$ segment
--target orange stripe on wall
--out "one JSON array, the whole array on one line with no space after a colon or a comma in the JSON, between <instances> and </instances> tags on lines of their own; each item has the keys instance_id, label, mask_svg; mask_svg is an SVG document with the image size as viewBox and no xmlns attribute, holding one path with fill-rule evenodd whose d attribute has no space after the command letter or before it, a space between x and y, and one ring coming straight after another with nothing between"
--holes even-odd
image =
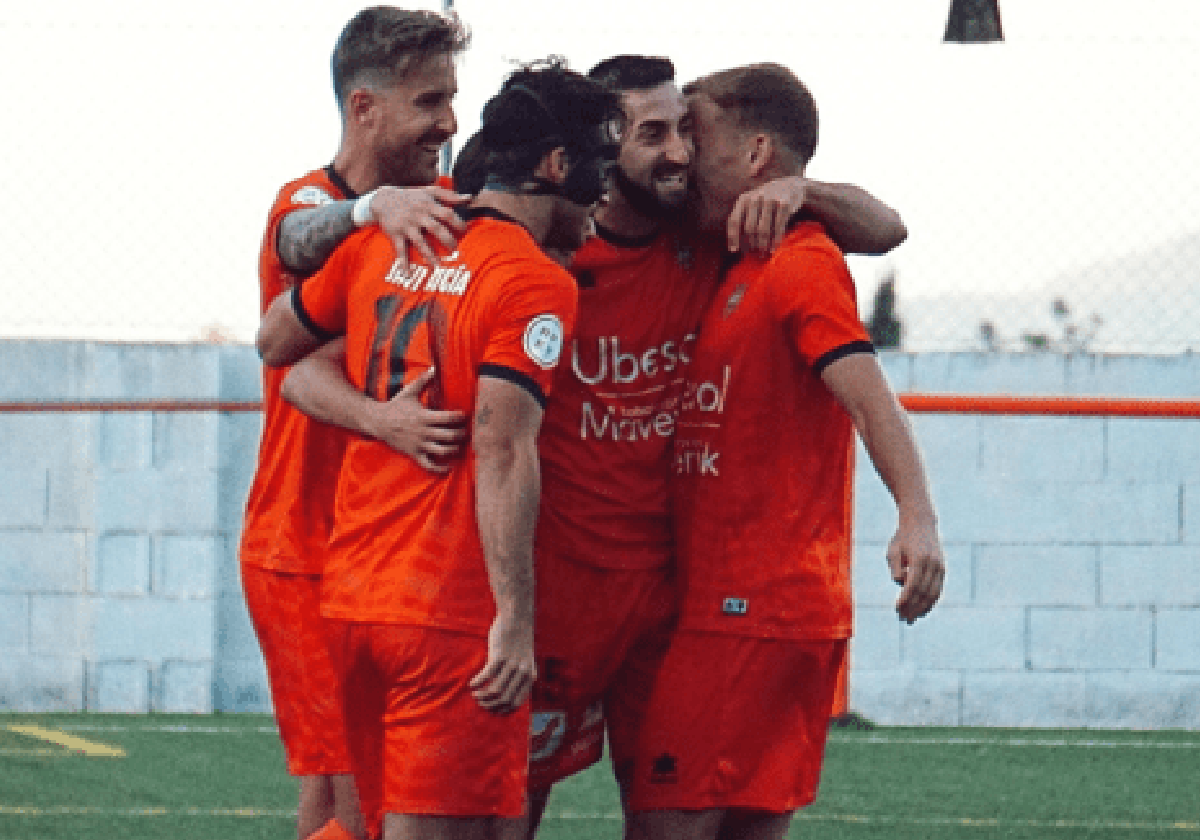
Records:
<instances>
[{"instance_id":1,"label":"orange stripe on wall","mask_svg":"<svg viewBox=\"0 0 1200 840\"><path fill-rule=\"evenodd\" d=\"M907 411L917 413L1078 416L1110 416L1156 418L1200 418L1200 400L1190 399L1089 397L1047 397L905 393L898 396ZM161 412L255 412L263 410L261 401L131 400L119 401L90 400L86 401L40 401L0 402L0 413Z\"/></svg>"},{"instance_id":2,"label":"orange stripe on wall","mask_svg":"<svg viewBox=\"0 0 1200 840\"><path fill-rule=\"evenodd\" d=\"M1200 418L1200 400L1188 399L1090 397L1042 397L908 393L899 395L902 404L909 412L922 413L1013 415L1099 416L1155 418Z\"/></svg>"},{"instance_id":3,"label":"orange stripe on wall","mask_svg":"<svg viewBox=\"0 0 1200 840\"><path fill-rule=\"evenodd\" d=\"M263 410L261 401L206 401L172 400L110 401L95 400L91 401L34 401L0 403L0 413L38 413L133 412L255 412Z\"/></svg>"}]
</instances>

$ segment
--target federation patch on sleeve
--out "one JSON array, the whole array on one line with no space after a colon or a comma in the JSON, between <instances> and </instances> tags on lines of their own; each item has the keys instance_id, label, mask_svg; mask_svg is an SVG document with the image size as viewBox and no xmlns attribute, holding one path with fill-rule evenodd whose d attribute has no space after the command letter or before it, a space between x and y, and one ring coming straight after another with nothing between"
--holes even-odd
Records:
<instances>
[{"instance_id":1,"label":"federation patch on sleeve","mask_svg":"<svg viewBox=\"0 0 1200 840\"><path fill-rule=\"evenodd\" d=\"M528 357L543 369L553 368L558 362L564 344L564 329L561 321L554 314L546 313L534 318L530 321L524 333L523 346Z\"/></svg>"},{"instance_id":2,"label":"federation patch on sleeve","mask_svg":"<svg viewBox=\"0 0 1200 840\"><path fill-rule=\"evenodd\" d=\"M308 185L301 188L294 193L291 198L292 203L299 204L305 204L317 206L333 203L335 199L319 187L312 185Z\"/></svg>"}]
</instances>

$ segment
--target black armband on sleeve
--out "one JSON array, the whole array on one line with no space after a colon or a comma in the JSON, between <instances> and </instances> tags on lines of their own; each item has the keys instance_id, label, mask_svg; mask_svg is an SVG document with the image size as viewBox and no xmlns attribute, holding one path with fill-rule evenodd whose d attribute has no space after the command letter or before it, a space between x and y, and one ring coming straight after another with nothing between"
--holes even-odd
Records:
<instances>
[{"instance_id":1,"label":"black armband on sleeve","mask_svg":"<svg viewBox=\"0 0 1200 840\"><path fill-rule=\"evenodd\" d=\"M874 355L876 351L872 343L865 340L859 340L837 347L818 358L814 365L814 372L819 376L832 363L848 356L861 353Z\"/></svg>"},{"instance_id":2,"label":"black armband on sleeve","mask_svg":"<svg viewBox=\"0 0 1200 840\"><path fill-rule=\"evenodd\" d=\"M327 342L339 337L339 334L328 331L316 323L304 307L301 294L301 284L297 284L292 287L290 295L293 309L302 325L315 337L322 341Z\"/></svg>"},{"instance_id":3,"label":"black armband on sleeve","mask_svg":"<svg viewBox=\"0 0 1200 840\"><path fill-rule=\"evenodd\" d=\"M505 366L485 363L480 365L478 372L478 376L488 376L510 382L524 389L536 400L540 407L545 408L546 396L542 389L533 378L524 373Z\"/></svg>"}]
</instances>

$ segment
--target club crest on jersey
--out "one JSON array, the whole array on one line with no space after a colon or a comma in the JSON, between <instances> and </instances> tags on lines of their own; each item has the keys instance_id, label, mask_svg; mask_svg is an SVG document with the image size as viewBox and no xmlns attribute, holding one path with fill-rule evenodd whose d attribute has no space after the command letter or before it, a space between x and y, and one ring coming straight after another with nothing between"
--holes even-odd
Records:
<instances>
[{"instance_id":1,"label":"club crest on jersey","mask_svg":"<svg viewBox=\"0 0 1200 840\"><path fill-rule=\"evenodd\" d=\"M531 723L530 760L535 761L543 760L554 754L562 744L566 728L566 713L562 711L533 712Z\"/></svg>"},{"instance_id":2,"label":"club crest on jersey","mask_svg":"<svg viewBox=\"0 0 1200 840\"><path fill-rule=\"evenodd\" d=\"M586 729L601 725L604 721L604 709L602 700L598 700L588 706L584 712L581 725L581 728Z\"/></svg>"},{"instance_id":3,"label":"club crest on jersey","mask_svg":"<svg viewBox=\"0 0 1200 840\"><path fill-rule=\"evenodd\" d=\"M725 598L722 603L722 613L726 615L746 615L748 612L748 600L743 598Z\"/></svg>"},{"instance_id":4,"label":"club crest on jersey","mask_svg":"<svg viewBox=\"0 0 1200 840\"><path fill-rule=\"evenodd\" d=\"M318 206L332 203L335 199L319 187L312 185L308 185L301 188L294 193L291 198L292 203Z\"/></svg>"},{"instance_id":5,"label":"club crest on jersey","mask_svg":"<svg viewBox=\"0 0 1200 840\"><path fill-rule=\"evenodd\" d=\"M722 315L722 319L727 319L733 313L743 300L748 287L744 282L736 286L727 300Z\"/></svg>"},{"instance_id":6,"label":"club crest on jersey","mask_svg":"<svg viewBox=\"0 0 1200 840\"><path fill-rule=\"evenodd\" d=\"M542 368L547 369L553 368L558 362L564 343L564 331L562 323L556 316L549 312L536 317L530 321L524 333L523 346L528 357Z\"/></svg>"},{"instance_id":7,"label":"club crest on jersey","mask_svg":"<svg viewBox=\"0 0 1200 840\"><path fill-rule=\"evenodd\" d=\"M673 784L678 782L678 760L673 754L663 753L652 759L650 771L650 782L656 784Z\"/></svg>"}]
</instances>

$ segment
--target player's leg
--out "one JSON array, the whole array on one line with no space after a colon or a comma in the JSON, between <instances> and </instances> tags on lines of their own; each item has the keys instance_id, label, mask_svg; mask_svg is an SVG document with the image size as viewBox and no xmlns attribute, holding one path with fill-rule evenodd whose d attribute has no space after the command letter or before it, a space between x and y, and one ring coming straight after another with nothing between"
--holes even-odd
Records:
<instances>
[{"instance_id":1,"label":"player's leg","mask_svg":"<svg viewBox=\"0 0 1200 840\"><path fill-rule=\"evenodd\" d=\"M454 817L405 815L389 813L384 820L383 840L498 840L498 822L513 822L489 817Z\"/></svg>"},{"instance_id":2,"label":"player's leg","mask_svg":"<svg viewBox=\"0 0 1200 840\"><path fill-rule=\"evenodd\" d=\"M303 840L319 830L331 819L338 815L351 831L361 821L355 812L357 802L352 785L334 784L333 777L348 779L351 772L337 679L329 656L325 625L319 614L320 576L283 573L243 563L242 578L246 601L266 663L276 720L287 758L288 772L301 780L296 835Z\"/></svg>"},{"instance_id":3,"label":"player's leg","mask_svg":"<svg viewBox=\"0 0 1200 840\"><path fill-rule=\"evenodd\" d=\"M736 815L716 825L722 839L778 837L785 830L792 813L815 799L838 671L844 658L845 642L746 638L682 630L675 637L659 675L638 746L629 800L638 828L653 840L681 836L678 832L704 829L685 822L695 812L717 809Z\"/></svg>"},{"instance_id":4,"label":"player's leg","mask_svg":"<svg viewBox=\"0 0 1200 840\"><path fill-rule=\"evenodd\" d=\"M310 775L299 777L299 797L297 823L297 835L300 840L305 840L318 831L334 816L334 798L330 777L323 775Z\"/></svg>"},{"instance_id":5,"label":"player's leg","mask_svg":"<svg viewBox=\"0 0 1200 840\"><path fill-rule=\"evenodd\" d=\"M793 817L793 811L780 814L737 809L731 809L726 812L718 834L718 840L783 840L786 836Z\"/></svg>"},{"instance_id":6,"label":"player's leg","mask_svg":"<svg viewBox=\"0 0 1200 840\"><path fill-rule=\"evenodd\" d=\"M598 762L603 757L604 722L603 694L630 643L628 612L623 599L627 593L617 573L574 562L562 554L540 549L535 565L538 595L535 646L537 654L538 677L533 690L528 800L525 831L519 838L534 838L552 788L555 783ZM579 610L580 603L589 603L589 610Z\"/></svg>"},{"instance_id":7,"label":"player's leg","mask_svg":"<svg viewBox=\"0 0 1200 840\"><path fill-rule=\"evenodd\" d=\"M357 785L353 774L339 774L328 777L333 791L334 805L333 819L353 837L367 837L367 831L357 790Z\"/></svg>"},{"instance_id":8,"label":"player's leg","mask_svg":"<svg viewBox=\"0 0 1200 840\"><path fill-rule=\"evenodd\" d=\"M483 668L487 655L487 639L466 634L395 625L376 625L373 629L372 656L386 685L386 706L383 713L383 823L385 840L397 837L439 837L490 840L499 836L501 826L508 828L523 815L527 779L530 712L528 704L507 715L484 711L473 695L469 682Z\"/></svg>"},{"instance_id":9,"label":"player's leg","mask_svg":"<svg viewBox=\"0 0 1200 840\"><path fill-rule=\"evenodd\" d=\"M642 838L646 840L717 840L725 811L715 809L702 811L660 810L638 813L631 816L627 836Z\"/></svg>"},{"instance_id":10,"label":"player's leg","mask_svg":"<svg viewBox=\"0 0 1200 840\"><path fill-rule=\"evenodd\" d=\"M677 592L673 575L665 568L624 574L631 579L624 586L630 591L639 593L627 620L628 625L637 630L625 647L621 661L608 683L604 699L604 707L611 762L620 791L623 809L628 815L627 794L638 740L659 671L670 645L677 619Z\"/></svg>"},{"instance_id":11,"label":"player's leg","mask_svg":"<svg viewBox=\"0 0 1200 840\"><path fill-rule=\"evenodd\" d=\"M384 712L387 688L370 657L370 625L338 621L328 621L326 627L329 648L343 702L345 737L354 773L348 784L339 777L338 785L343 788L338 802L350 804L335 814L338 823L357 838L378 837L382 829Z\"/></svg>"},{"instance_id":12,"label":"player's leg","mask_svg":"<svg viewBox=\"0 0 1200 840\"><path fill-rule=\"evenodd\" d=\"M533 840L539 827L551 789L547 788L530 789L527 793L526 810L522 816L512 820L500 820L496 827L496 840Z\"/></svg>"}]
</instances>

